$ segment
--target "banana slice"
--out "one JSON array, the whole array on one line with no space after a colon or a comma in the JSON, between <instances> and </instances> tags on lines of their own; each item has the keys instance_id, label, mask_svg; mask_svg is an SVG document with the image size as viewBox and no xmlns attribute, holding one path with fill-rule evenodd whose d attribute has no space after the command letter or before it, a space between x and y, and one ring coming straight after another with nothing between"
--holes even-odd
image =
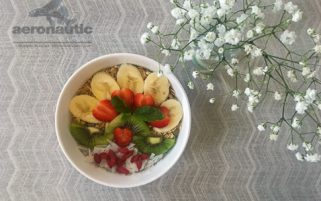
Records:
<instances>
[{"instance_id":1,"label":"banana slice","mask_svg":"<svg viewBox=\"0 0 321 201\"><path fill-rule=\"evenodd\" d=\"M91 88L92 92L98 100L108 99L109 100L111 99L111 95L113 91L121 89L117 83L114 78L109 75L108 73L104 72L97 72L93 77L91 83Z\"/></svg>"},{"instance_id":2,"label":"banana slice","mask_svg":"<svg viewBox=\"0 0 321 201\"><path fill-rule=\"evenodd\" d=\"M170 131L174 129L179 123L182 118L183 114L183 110L181 104L177 100L173 99L169 99L161 104L161 106L168 108L169 112L170 120L169 124L166 127L160 128L153 127L154 131L155 131L159 133L165 133Z\"/></svg>"},{"instance_id":3,"label":"banana slice","mask_svg":"<svg viewBox=\"0 0 321 201\"><path fill-rule=\"evenodd\" d=\"M123 88L127 88L131 90L135 93L142 93L144 88L144 81L139 71L135 66L128 64L122 64L119 69L117 75L117 81L120 87Z\"/></svg>"},{"instance_id":4,"label":"banana slice","mask_svg":"<svg viewBox=\"0 0 321 201\"><path fill-rule=\"evenodd\" d=\"M145 80L144 89L144 93L152 96L156 105L159 105L166 100L169 94L169 90L170 84L168 80L164 75L160 76L159 76L155 73L151 73Z\"/></svg>"},{"instance_id":5,"label":"banana slice","mask_svg":"<svg viewBox=\"0 0 321 201\"><path fill-rule=\"evenodd\" d=\"M95 118L92 114L92 111L96 106L99 102L97 99L88 95L77 95L79 96L75 96L71 101L69 105L69 109L73 116L87 122L92 123L99 123L100 121Z\"/></svg>"}]
</instances>

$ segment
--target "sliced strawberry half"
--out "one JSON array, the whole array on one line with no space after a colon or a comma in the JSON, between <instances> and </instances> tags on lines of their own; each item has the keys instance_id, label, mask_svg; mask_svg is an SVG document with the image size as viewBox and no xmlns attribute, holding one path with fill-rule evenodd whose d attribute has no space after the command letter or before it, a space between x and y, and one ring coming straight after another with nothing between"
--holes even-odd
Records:
<instances>
[{"instance_id":1,"label":"sliced strawberry half","mask_svg":"<svg viewBox=\"0 0 321 201\"><path fill-rule=\"evenodd\" d=\"M134 99L134 103L135 107L149 106L153 106L154 104L154 100L152 96L151 95L147 95L140 93L136 93Z\"/></svg>"},{"instance_id":2,"label":"sliced strawberry half","mask_svg":"<svg viewBox=\"0 0 321 201\"><path fill-rule=\"evenodd\" d=\"M114 107L113 106L111 102L112 101L107 100L103 100L98 103L98 104L94 109L92 112L93 116L97 119L101 121L108 122L112 121L118 114Z\"/></svg>"},{"instance_id":3,"label":"sliced strawberry half","mask_svg":"<svg viewBox=\"0 0 321 201\"><path fill-rule=\"evenodd\" d=\"M163 119L155 121L150 122L149 124L154 127L161 128L162 128L168 125L170 121L170 117L168 108L164 107L160 107L160 110L163 115Z\"/></svg>"},{"instance_id":4,"label":"sliced strawberry half","mask_svg":"<svg viewBox=\"0 0 321 201\"><path fill-rule=\"evenodd\" d=\"M114 140L117 145L121 147L125 147L130 144L130 143L132 140L133 134L131 130L127 128L122 129L120 128L116 128L114 131Z\"/></svg>"},{"instance_id":5,"label":"sliced strawberry half","mask_svg":"<svg viewBox=\"0 0 321 201\"><path fill-rule=\"evenodd\" d=\"M122 166L117 166L116 170L118 173L128 175L130 173L128 169L126 167Z\"/></svg>"}]
</instances>

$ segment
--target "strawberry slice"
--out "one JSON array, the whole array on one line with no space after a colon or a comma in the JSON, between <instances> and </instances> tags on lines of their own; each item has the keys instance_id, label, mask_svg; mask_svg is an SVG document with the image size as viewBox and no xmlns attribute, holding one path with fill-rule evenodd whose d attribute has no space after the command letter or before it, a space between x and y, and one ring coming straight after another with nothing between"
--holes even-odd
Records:
<instances>
[{"instance_id":1,"label":"strawberry slice","mask_svg":"<svg viewBox=\"0 0 321 201\"><path fill-rule=\"evenodd\" d=\"M101 160L101 156L99 154L95 153L94 156L94 162L95 160L96 164L100 164L102 159Z\"/></svg>"},{"instance_id":2,"label":"strawberry slice","mask_svg":"<svg viewBox=\"0 0 321 201\"><path fill-rule=\"evenodd\" d=\"M107 100L103 100L99 102L97 106L93 109L92 113L95 118L101 121L108 122L112 121L118 114L114 107L113 106L111 102L112 101Z\"/></svg>"},{"instance_id":3,"label":"strawberry slice","mask_svg":"<svg viewBox=\"0 0 321 201\"><path fill-rule=\"evenodd\" d=\"M133 134L131 130L127 128L122 129L120 128L116 128L114 131L114 140L117 145L121 147L125 147L130 144L130 143L132 140Z\"/></svg>"},{"instance_id":4,"label":"strawberry slice","mask_svg":"<svg viewBox=\"0 0 321 201\"><path fill-rule=\"evenodd\" d=\"M133 155L134 151L133 150L129 150L127 153L123 154L123 156L119 158L117 158L117 165L121 166L121 165L125 164L126 160L131 156Z\"/></svg>"},{"instance_id":5,"label":"strawberry slice","mask_svg":"<svg viewBox=\"0 0 321 201\"><path fill-rule=\"evenodd\" d=\"M129 174L129 170L123 166L117 166L116 170L118 173L128 175Z\"/></svg>"},{"instance_id":6,"label":"strawberry slice","mask_svg":"<svg viewBox=\"0 0 321 201\"><path fill-rule=\"evenodd\" d=\"M143 161L148 159L150 157L146 154L138 154L134 155L131 159L131 162L136 164L137 169L140 170L142 167Z\"/></svg>"},{"instance_id":7,"label":"strawberry slice","mask_svg":"<svg viewBox=\"0 0 321 201\"><path fill-rule=\"evenodd\" d=\"M108 168L112 168L115 164L116 166L116 161L117 159L115 153L111 150L110 149L107 153L105 152L100 153L99 156L102 161L103 159L106 160L107 164L110 167Z\"/></svg>"},{"instance_id":8,"label":"strawberry slice","mask_svg":"<svg viewBox=\"0 0 321 201\"><path fill-rule=\"evenodd\" d=\"M140 170L142 166L143 162L142 160L139 160L135 162L136 165L138 170Z\"/></svg>"},{"instance_id":9,"label":"strawberry slice","mask_svg":"<svg viewBox=\"0 0 321 201\"><path fill-rule=\"evenodd\" d=\"M112 96L112 97L117 96L126 103L127 106L131 107L133 105L134 99L134 94L130 89L126 88L122 89L113 91Z\"/></svg>"},{"instance_id":10,"label":"strawberry slice","mask_svg":"<svg viewBox=\"0 0 321 201\"><path fill-rule=\"evenodd\" d=\"M161 128L162 128L168 125L170 121L169 111L168 108L164 107L160 107L160 110L163 115L163 119L150 122L149 124L154 127Z\"/></svg>"},{"instance_id":11,"label":"strawberry slice","mask_svg":"<svg viewBox=\"0 0 321 201\"><path fill-rule=\"evenodd\" d=\"M129 151L131 151L126 147L119 147L118 150L120 153L125 154Z\"/></svg>"},{"instance_id":12,"label":"strawberry slice","mask_svg":"<svg viewBox=\"0 0 321 201\"><path fill-rule=\"evenodd\" d=\"M135 107L149 106L153 106L154 104L154 100L152 96L151 95L147 95L140 93L136 93L134 99L134 103Z\"/></svg>"}]
</instances>

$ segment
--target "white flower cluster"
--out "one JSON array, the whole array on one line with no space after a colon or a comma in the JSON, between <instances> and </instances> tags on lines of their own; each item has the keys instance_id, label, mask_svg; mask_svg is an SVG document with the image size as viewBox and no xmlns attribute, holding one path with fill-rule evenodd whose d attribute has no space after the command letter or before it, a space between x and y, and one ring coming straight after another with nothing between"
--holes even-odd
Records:
<instances>
[{"instance_id":1,"label":"white flower cluster","mask_svg":"<svg viewBox=\"0 0 321 201\"><path fill-rule=\"evenodd\" d=\"M280 128L287 125L291 130L291 142L287 145L287 149L295 152L296 158L301 161L315 162L320 161L321 156L313 152L314 141L305 142L305 135L300 135L305 132L304 119L312 117L309 115L318 116L314 110L321 110L321 94L317 87L321 85L318 75L316 64L321 54L321 35L311 28L307 29L307 34L315 44L305 53L298 53L290 48L295 44L298 35L288 26L301 20L303 13L292 1L277 0L271 5L258 0L249 3L245 2L244 6L238 7L235 0L194 1L190 0L170 0L174 7L171 11L171 15L175 18L177 29L172 33L162 33L159 27L151 23L147 24L148 32L143 33L140 39L142 44L151 43L159 47L161 53L166 56L177 56L177 62L174 67L167 64L160 69L161 74L169 73L180 63L191 61L199 67L191 70L191 78L200 78L205 80L213 75L219 67L225 67L226 72L236 83L235 87L231 94L235 101L230 108L233 112L240 109L241 94L245 96L247 101L247 110L252 113L254 108L269 94L283 106L282 115L276 123L267 122L259 124L257 127L260 132L270 129L269 139L274 141L278 139ZM270 50L269 45L273 39L288 54L284 55L278 55ZM273 24L265 24L263 19L271 15L271 11L280 13L280 20ZM306 133L313 133L321 145L321 125L317 116L313 121L318 125L315 131ZM215 85L211 82L207 82L204 86L205 90L209 92L214 91ZM190 79L187 84L188 88L192 90L196 87ZM268 86L271 82L279 87L277 91ZM292 108L293 114L290 118L286 108ZM208 101L212 105L215 101L215 97L210 97ZM244 91L239 86L248 86ZM290 98L294 99L294 107L292 104ZM240 80L246 82L239 85ZM257 60L264 63L257 64ZM301 137L295 140L296 135ZM246 68L243 68L244 63Z\"/></svg>"},{"instance_id":2,"label":"white flower cluster","mask_svg":"<svg viewBox=\"0 0 321 201\"><path fill-rule=\"evenodd\" d=\"M261 95L258 91L248 88L246 88L244 92L244 93L248 98L247 108L249 112L253 112L254 107L259 103L259 99L261 96Z\"/></svg>"},{"instance_id":3,"label":"white flower cluster","mask_svg":"<svg viewBox=\"0 0 321 201\"><path fill-rule=\"evenodd\" d=\"M299 94L294 95L294 101L296 102L295 109L296 110L298 114L304 114L305 112L311 104L315 102L316 98L316 91L317 90L308 88L304 96Z\"/></svg>"}]
</instances>

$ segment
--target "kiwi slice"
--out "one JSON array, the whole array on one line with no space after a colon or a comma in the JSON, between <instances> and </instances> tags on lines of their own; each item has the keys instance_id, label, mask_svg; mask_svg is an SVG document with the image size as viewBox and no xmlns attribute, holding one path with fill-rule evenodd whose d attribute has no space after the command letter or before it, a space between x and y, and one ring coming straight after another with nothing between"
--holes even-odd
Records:
<instances>
[{"instance_id":1,"label":"kiwi slice","mask_svg":"<svg viewBox=\"0 0 321 201\"><path fill-rule=\"evenodd\" d=\"M167 139L162 137L152 137L138 136L134 136L133 141L139 151L150 154L153 153L157 155L165 153L171 149L175 144L176 141L175 138L171 139Z\"/></svg>"},{"instance_id":2,"label":"kiwi slice","mask_svg":"<svg viewBox=\"0 0 321 201\"><path fill-rule=\"evenodd\" d=\"M70 126L70 132L71 134L78 144L82 145L89 148L93 148L92 138L90 132L88 128L80 124L76 123L72 123Z\"/></svg>"},{"instance_id":3,"label":"kiwi slice","mask_svg":"<svg viewBox=\"0 0 321 201\"><path fill-rule=\"evenodd\" d=\"M132 130L135 135L148 136L151 134L151 131L147 124L143 121L134 116L129 116L126 122L126 126L128 126Z\"/></svg>"},{"instance_id":4,"label":"kiwi slice","mask_svg":"<svg viewBox=\"0 0 321 201\"><path fill-rule=\"evenodd\" d=\"M93 127L87 127L83 125L76 123L71 123L70 128L70 132L71 134L78 144L89 148L92 149L94 146L99 145L106 145L108 144L110 140L110 136L108 134L104 133L104 135L98 128L97 130L92 128Z\"/></svg>"},{"instance_id":5,"label":"kiwi slice","mask_svg":"<svg viewBox=\"0 0 321 201\"><path fill-rule=\"evenodd\" d=\"M121 114L119 115L115 118L106 126L104 136L109 140L113 140L113 132L115 128L123 126L126 122L126 118L127 118L125 114Z\"/></svg>"}]
</instances>

